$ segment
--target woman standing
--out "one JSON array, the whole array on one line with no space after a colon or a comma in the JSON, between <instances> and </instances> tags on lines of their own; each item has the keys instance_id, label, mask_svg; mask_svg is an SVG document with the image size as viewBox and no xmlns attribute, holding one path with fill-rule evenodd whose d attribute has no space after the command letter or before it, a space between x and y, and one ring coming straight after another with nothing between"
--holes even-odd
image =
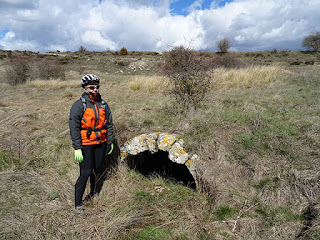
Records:
<instances>
[{"instance_id":1,"label":"woman standing","mask_svg":"<svg viewBox=\"0 0 320 240\"><path fill-rule=\"evenodd\" d=\"M98 200L103 180L105 162L107 158L106 155L110 155L113 150L113 142L114 138L112 117L110 109L107 103L101 99L101 95L99 94L100 80L95 74L87 74L82 78L81 82L84 92L79 100L76 101L72 106L70 112L69 125L73 148L74 148L75 160L79 162L80 170L80 175L75 185L75 209L77 214L83 214L83 200L82 200L88 178L90 177L90 193L88 197Z\"/></svg>"}]
</instances>

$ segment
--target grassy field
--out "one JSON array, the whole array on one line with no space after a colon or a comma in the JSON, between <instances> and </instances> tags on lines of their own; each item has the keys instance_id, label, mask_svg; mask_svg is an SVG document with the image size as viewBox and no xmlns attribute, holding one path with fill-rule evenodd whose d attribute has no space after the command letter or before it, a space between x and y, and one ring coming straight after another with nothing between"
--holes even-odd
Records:
<instances>
[{"instance_id":1,"label":"grassy field","mask_svg":"<svg viewBox=\"0 0 320 240\"><path fill-rule=\"evenodd\" d=\"M156 53L130 52L129 56L121 56L110 53L63 53L39 54L27 52L10 53L3 51L0 55L0 68L2 96L0 103L0 129L1 133L0 150L0 239L177 239L320 239L320 77L319 54L285 51L232 53L247 65L244 69L215 69L212 74L212 88L199 108L182 114L175 112L175 104L166 87L167 78L161 76L160 67L164 57ZM183 138L188 152L198 154L202 160L198 162L199 189L195 190L159 177L148 179L121 163L104 183L99 204L86 206L86 217L77 217L73 215L74 184L78 176L79 168L74 160L68 126L69 111L72 104L81 95L80 79L86 73L95 73L102 79L101 93L112 109L116 135L119 145L139 134L160 131L178 134ZM8 61L7 55L21 54L30 57L56 60L62 64L66 71L66 78L50 80L34 79L21 85L11 86L5 82L5 71ZM219 57L216 53L202 52L202 56L208 58Z\"/></svg>"}]
</instances>

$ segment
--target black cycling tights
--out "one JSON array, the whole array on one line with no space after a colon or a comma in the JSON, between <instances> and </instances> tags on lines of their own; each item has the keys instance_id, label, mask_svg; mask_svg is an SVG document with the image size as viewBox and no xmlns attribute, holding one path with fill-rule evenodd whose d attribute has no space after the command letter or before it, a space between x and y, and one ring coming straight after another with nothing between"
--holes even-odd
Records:
<instances>
[{"instance_id":1,"label":"black cycling tights","mask_svg":"<svg viewBox=\"0 0 320 240\"><path fill-rule=\"evenodd\" d=\"M82 205L82 199L86 186L89 176L90 178L90 196L92 197L95 193L99 193L102 187L103 182L105 173L106 159L106 142L98 145L83 145L82 154L83 152L84 160L80 164L80 175L75 185L75 206L79 206Z\"/></svg>"}]
</instances>

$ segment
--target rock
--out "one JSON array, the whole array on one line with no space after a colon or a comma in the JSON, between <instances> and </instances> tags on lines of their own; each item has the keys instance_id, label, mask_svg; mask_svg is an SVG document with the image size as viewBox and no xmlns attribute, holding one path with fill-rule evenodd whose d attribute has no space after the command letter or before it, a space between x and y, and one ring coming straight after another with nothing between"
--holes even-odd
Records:
<instances>
[{"instance_id":1,"label":"rock","mask_svg":"<svg viewBox=\"0 0 320 240\"><path fill-rule=\"evenodd\" d=\"M196 165L199 159L198 155L194 154L193 154L190 159L185 162L185 165L188 167L189 171L194 178L196 179Z\"/></svg>"},{"instance_id":2,"label":"rock","mask_svg":"<svg viewBox=\"0 0 320 240\"><path fill-rule=\"evenodd\" d=\"M120 147L120 153L121 161L123 161L130 155L136 155L142 152L148 151L153 154L159 151L159 150L168 152L168 158L173 162L180 164L185 164L189 170L194 179L196 179L196 164L198 160L199 162L199 157L195 154L191 156L185 151L183 147L184 141L178 135L174 134L165 133L159 132L154 132L152 133L139 135L126 142L123 146Z\"/></svg>"},{"instance_id":3,"label":"rock","mask_svg":"<svg viewBox=\"0 0 320 240\"><path fill-rule=\"evenodd\" d=\"M156 133L151 133L147 135L146 142L148 149L151 153L159 152L158 151L158 145L157 140L160 133L158 132L154 132Z\"/></svg>"},{"instance_id":4,"label":"rock","mask_svg":"<svg viewBox=\"0 0 320 240\"><path fill-rule=\"evenodd\" d=\"M188 160L188 154L184 151L183 146L183 139L180 139L172 145L168 152L169 152L169 159L179 164L185 164Z\"/></svg>"},{"instance_id":5,"label":"rock","mask_svg":"<svg viewBox=\"0 0 320 240\"><path fill-rule=\"evenodd\" d=\"M289 65L299 65L303 62L299 61L294 61L289 63L291 64Z\"/></svg>"},{"instance_id":6,"label":"rock","mask_svg":"<svg viewBox=\"0 0 320 240\"><path fill-rule=\"evenodd\" d=\"M158 137L157 144L158 142L158 148L159 150L168 151L178 138L178 136L174 134L173 135L166 133L160 133Z\"/></svg>"},{"instance_id":7,"label":"rock","mask_svg":"<svg viewBox=\"0 0 320 240\"><path fill-rule=\"evenodd\" d=\"M314 61L306 61L305 64L308 65L314 65Z\"/></svg>"}]
</instances>

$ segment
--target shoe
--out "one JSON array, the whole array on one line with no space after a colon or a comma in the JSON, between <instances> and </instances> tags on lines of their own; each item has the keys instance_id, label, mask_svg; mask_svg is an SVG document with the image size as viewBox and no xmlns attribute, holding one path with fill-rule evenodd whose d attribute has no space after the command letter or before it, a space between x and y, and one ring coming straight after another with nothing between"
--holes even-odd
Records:
<instances>
[{"instance_id":1,"label":"shoe","mask_svg":"<svg viewBox=\"0 0 320 240\"><path fill-rule=\"evenodd\" d=\"M95 205L96 204L99 202L99 196L97 192L95 195L94 193L94 196L92 197L92 201Z\"/></svg>"},{"instance_id":2,"label":"shoe","mask_svg":"<svg viewBox=\"0 0 320 240\"><path fill-rule=\"evenodd\" d=\"M90 194L89 194L84 198L83 203L83 205L90 205L92 201L92 198Z\"/></svg>"},{"instance_id":3,"label":"shoe","mask_svg":"<svg viewBox=\"0 0 320 240\"><path fill-rule=\"evenodd\" d=\"M79 216L83 216L84 214L84 209L83 205L79 205L81 206L76 206L74 211L75 215Z\"/></svg>"}]
</instances>

